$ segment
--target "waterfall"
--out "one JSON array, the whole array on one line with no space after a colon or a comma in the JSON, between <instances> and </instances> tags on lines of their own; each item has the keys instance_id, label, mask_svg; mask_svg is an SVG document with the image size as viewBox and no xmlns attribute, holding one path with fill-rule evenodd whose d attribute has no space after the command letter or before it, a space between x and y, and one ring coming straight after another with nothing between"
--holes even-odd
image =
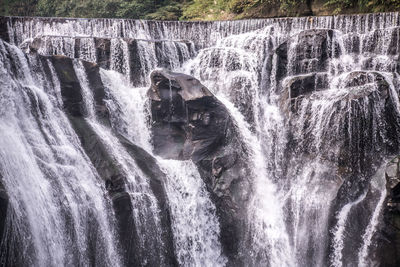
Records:
<instances>
[{"instance_id":1,"label":"waterfall","mask_svg":"<svg viewBox=\"0 0 400 267\"><path fill-rule=\"evenodd\" d=\"M219 224L215 212L215 206L211 201L205 187L204 183L192 162L184 162L157 158L161 168L166 174L166 190L171 207L172 225L174 236L175 249L179 264L183 266L225 266L226 260L222 252L220 243L218 239L219 235ZM148 114L145 93L148 88L134 88L127 83L121 85L121 75L113 71L102 71L102 79L104 80L110 95L114 98L109 104L111 110L113 124L118 131L135 141L151 153L150 136L149 127L147 121Z\"/></svg>"},{"instance_id":2,"label":"waterfall","mask_svg":"<svg viewBox=\"0 0 400 267\"><path fill-rule=\"evenodd\" d=\"M260 265L275 266L294 266L294 261L284 220L282 201L283 197L278 190L274 181L274 175L269 167L277 159L268 152L279 153L279 151L265 151L267 144L262 143L267 140L273 144L277 130L282 130L281 125L282 119L279 113L274 111L274 106L269 105L265 95L260 90L259 86L260 82L258 77L267 48L265 43L269 40L270 27L263 32L258 32L222 39L215 47L202 50L196 58L186 66L188 72L199 78L212 90L219 90L214 92L225 105L233 116L247 145L250 147L252 155L252 164L255 190L248 213L248 237L253 247L249 249L248 264L254 266ZM243 110L250 106L252 110ZM255 123L256 132L252 129ZM220 77L228 77L221 81ZM279 142L275 144L280 149Z\"/></svg>"},{"instance_id":3,"label":"waterfall","mask_svg":"<svg viewBox=\"0 0 400 267\"><path fill-rule=\"evenodd\" d=\"M166 264L163 259L164 255L161 251L165 245L162 240L162 233L161 220L159 214L160 213L157 201L151 190L150 185L145 175L140 170L132 161L128 151L123 147L118 139L114 136L112 132L101 124L96 118L89 115L87 119L90 125L99 136L104 143L110 153L118 163L120 169L127 176L126 190L129 194L131 199L135 226L137 231L139 245L137 246L140 251L135 252L140 255L141 260L140 264L144 265L156 262L162 265ZM94 110L94 105L93 96L90 96L91 92L88 87L82 86L87 104L87 110ZM80 85L88 84L85 76L80 76ZM156 261L149 257L158 257ZM93 111L88 113L93 115ZM152 252L148 253L149 248ZM81 73L85 71L81 69Z\"/></svg>"},{"instance_id":4,"label":"waterfall","mask_svg":"<svg viewBox=\"0 0 400 267\"><path fill-rule=\"evenodd\" d=\"M3 178L2 182L7 191L12 209L8 210L7 216L12 217L8 238L2 241L4 246L12 248L15 244L5 245L4 242L21 244L22 251L3 251L2 253L18 253L5 264L47 266L80 265L121 265L114 230L113 213L107 200L104 186L100 181L97 173L83 152L78 139L60 108L58 98L57 76L45 77L43 64L34 57L27 57L17 48L1 42L0 46L1 68L1 134L0 171ZM97 255L94 259L93 254Z\"/></svg>"},{"instance_id":5,"label":"waterfall","mask_svg":"<svg viewBox=\"0 0 400 267\"><path fill-rule=\"evenodd\" d=\"M380 178L383 174L383 169L381 167L371 182L376 190L380 191L380 195L374 210L371 217L370 221L362 237L363 243L359 250L358 257L358 266L362 267L367 266L371 264L368 260L368 255L372 241L373 236L377 229L377 225L379 222L379 217L382 211L383 206L385 199L386 193L386 188L381 188L385 186Z\"/></svg>"},{"instance_id":6,"label":"waterfall","mask_svg":"<svg viewBox=\"0 0 400 267\"><path fill-rule=\"evenodd\" d=\"M369 64L372 55L367 55L364 47L375 34L364 33L370 26L355 22L351 31L348 25L341 25L340 17L335 19L334 31L318 29L320 24L313 27L295 25L286 35L272 25L260 30L220 39L215 46L201 50L195 59L187 63L185 71L195 76L207 85L229 109L234 117L244 138L253 151L254 169L254 198L249 205L249 227L255 234L249 262L271 266L324 266L326 252L330 247L329 233L334 231L332 264L338 266L342 264L341 253L349 214L352 207L364 202L367 191L357 193L359 197L343 205L338 212L337 226L330 230L330 215L343 179L330 173L336 168L342 148L340 144L348 133L351 143L372 138L373 145L380 142L379 136L386 135L379 128L388 123L381 116L385 107L379 99L382 89L376 79L384 79L396 113L399 102L395 85L397 77L387 73L393 70L390 53L397 46L397 28L381 30L384 19L374 26L382 42L373 52L387 58L387 62ZM356 70L365 84L359 91L349 92L350 82ZM374 223L366 226L366 233L377 226L377 217L384 197L381 197L373 214ZM361 127L370 127L352 120L358 120L363 116L372 122L367 136L362 134ZM285 146L297 142L292 159L285 158ZM283 104L282 90L289 90L288 111L280 109ZM364 99L347 101L363 94L363 90L372 94ZM279 69L283 55L280 49L285 49L285 70ZM360 39L354 44L350 42L354 36L353 29ZM359 171L366 173L361 166L362 162L356 162ZM292 129L291 137L286 136L288 126ZM328 61L324 63L322 53L327 53ZM288 123L283 112L288 112L290 117ZM266 69L265 78L257 76ZM353 123L347 128L343 127L344 123ZM271 228L270 234L265 224ZM296 88L298 81L303 83ZM354 171L353 177L359 175ZM318 225L317 229L310 225Z\"/></svg>"},{"instance_id":7,"label":"waterfall","mask_svg":"<svg viewBox=\"0 0 400 267\"><path fill-rule=\"evenodd\" d=\"M8 33L0 43L0 179L9 200L0 257L8 261L5 265L40 266L93 265L98 266L231 266L370 266L379 258L378 243L388 196L385 168L388 159L399 154L400 137L399 66L400 38L400 18L398 13L379 13L374 14L204 22L171 22L113 19L28 18L5 17ZM240 215L244 217L237 250L233 257L223 237L235 231L225 227L220 205L230 192L219 195L212 191L220 185L212 182L196 160L164 159L154 150L152 107L147 94L151 81L150 73L161 68L188 74L199 80L227 110L247 154L239 156L249 170L237 169L228 174L236 177L243 171L250 186L242 189L246 195ZM172 114L173 81L169 77L170 111Z\"/></svg>"},{"instance_id":8,"label":"waterfall","mask_svg":"<svg viewBox=\"0 0 400 267\"><path fill-rule=\"evenodd\" d=\"M169 160L162 160L161 164L168 177L167 186L167 191L172 208L172 220L175 236L175 246L179 263L183 266L223 266L227 263L225 257L221 255L221 247L218 239L219 235L219 226L215 212L215 207L211 201L208 193L194 164L190 162L184 162ZM186 204L182 208L182 203Z\"/></svg>"}]
</instances>

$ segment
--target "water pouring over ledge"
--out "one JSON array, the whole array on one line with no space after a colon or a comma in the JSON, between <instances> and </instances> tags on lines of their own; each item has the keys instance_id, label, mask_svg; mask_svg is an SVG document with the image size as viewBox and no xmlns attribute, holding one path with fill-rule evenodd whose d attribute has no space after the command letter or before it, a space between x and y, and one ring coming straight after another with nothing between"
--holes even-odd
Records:
<instances>
[{"instance_id":1,"label":"water pouring over ledge","mask_svg":"<svg viewBox=\"0 0 400 267\"><path fill-rule=\"evenodd\" d=\"M183 172L190 176L193 184L198 184L195 191L174 183L180 191L167 191L168 201L207 190L208 194L201 193L204 199L196 210L211 209L211 213L205 213L208 222L196 227L198 235L195 239L180 223L192 210L180 211L170 205L173 240L186 240L179 247L175 241L174 253L180 265L228 265L233 262L257 266L327 266L368 266L376 262L395 262L395 256L381 258L379 233L386 228L381 218L389 214L385 203L394 199L386 196L384 175L385 161L398 154L398 15L398 13L347 16L195 23L134 21L126 20L72 20L9 19L11 41L18 45L27 40L23 47L49 55L66 51L65 55L96 61L102 66L122 73L124 77L114 78L114 82L126 79L131 85L123 86L120 82L112 91L103 71L100 78L105 88L106 104L113 130L153 154L153 147L160 144L150 144L152 125L146 105L145 92L150 85L149 74L156 66L191 74L201 81L227 109L244 151L238 154L245 160L245 164L232 163L234 157L217 157L210 162L215 173L205 173L195 164L179 162ZM231 233L224 222L229 214L218 205L220 199L237 194L246 202L239 226L243 231L237 234L238 246L232 249L227 238ZM193 240L213 244L215 254L190 245ZM228 172L228 176L242 187L229 187L228 179L221 179L220 169ZM177 175L161 165L163 160L159 159L162 171L176 181ZM200 113L187 121L209 120ZM212 224L209 242L198 238L211 229ZM118 29L124 36L113 36L112 28ZM157 221L157 207L150 217ZM201 171L197 174L190 174L196 167ZM223 191L227 188L235 188L236 192ZM85 102L90 103L88 95L84 95ZM151 42L135 41L148 38ZM90 86L95 81L88 78Z\"/></svg>"}]
</instances>

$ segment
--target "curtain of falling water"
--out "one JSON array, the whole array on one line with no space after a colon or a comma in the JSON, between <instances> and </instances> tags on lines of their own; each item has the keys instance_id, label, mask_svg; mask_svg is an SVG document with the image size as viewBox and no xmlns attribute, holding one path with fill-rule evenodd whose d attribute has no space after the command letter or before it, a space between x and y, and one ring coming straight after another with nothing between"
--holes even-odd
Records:
<instances>
[{"instance_id":1,"label":"curtain of falling water","mask_svg":"<svg viewBox=\"0 0 400 267\"><path fill-rule=\"evenodd\" d=\"M252 155L253 185L255 192L249 204L248 221L248 234L246 242L252 244L251 248L243 248L242 253L247 254L246 260L250 266L264 265L269 266L291 266L295 264L284 219L282 196L274 183L273 173L268 165L272 164L278 155L273 155L281 151L270 154L264 150L268 147L263 145L263 139L273 143L276 138L276 131L283 130L281 137L284 137L284 129L280 115L259 90L259 75L265 54L268 50L268 43L270 31L269 27L264 30L223 39L214 47L202 50L196 58L186 66L186 71L198 78L209 88L213 91L229 110L238 125L244 140L251 150ZM278 141L276 150L281 149ZM227 77L222 80L218 77Z\"/></svg>"},{"instance_id":2,"label":"curtain of falling water","mask_svg":"<svg viewBox=\"0 0 400 267\"><path fill-rule=\"evenodd\" d=\"M150 187L149 180L136 164L128 152L122 145L112 131L100 123L95 116L94 102L85 71L82 65L76 62L74 67L78 75L85 99L86 106L89 111L89 116L86 120L98 135L112 157L118 164L121 172L127 177L126 186L126 191L130 194L132 205L132 211L139 244L135 245L137 249L135 252L140 260L140 265L153 264L165 265L164 253L165 247L162 238L163 229L162 229L157 201ZM121 79L114 81L120 84L123 80Z\"/></svg>"},{"instance_id":3,"label":"curtain of falling water","mask_svg":"<svg viewBox=\"0 0 400 267\"><path fill-rule=\"evenodd\" d=\"M318 70L311 64L302 66L297 54L299 49L301 37L296 34L306 27L295 27L287 33L276 30L275 25L250 33L228 37L217 42L215 46L201 50L195 59L186 65L186 72L193 75L204 83L219 97L230 110L249 145L253 151L254 166L256 170L254 179L255 195L249 209L249 234L254 236L250 250L250 260L254 265L285 266L324 266L329 244L333 244L332 265L342 266L341 251L343 242L347 238L343 231L359 231L349 228L347 220L351 207L359 204L364 201L367 190L353 201L341 204L341 208L337 212L337 225L330 231L329 224L331 208L341 183L331 172L337 168L337 162L325 160L327 150L322 149L323 145L337 157L339 152L332 138L341 143L345 136L341 117L350 113L346 111L348 88L344 92L340 80L354 70L370 69L379 71L389 84L389 93L398 113L398 93L394 85L398 80L386 71L394 71L391 54L398 50L397 28L385 30L376 29L372 34L361 35L360 48L355 47L350 41L360 31L364 31L370 27L382 27L382 21L371 26L353 24L357 33L350 33L345 20L343 25L338 24L346 34L334 32L333 37L328 37L327 50L332 51L332 59L328 64L328 82L330 90L315 94L314 98L300 102L300 117L293 116L294 120L287 124L282 112L279 92L291 78ZM376 100L376 107L370 112L366 107L371 104L362 100L358 103L364 111L365 118L372 118L372 125L386 125L381 116L384 112L380 103ZM292 159L284 157L286 142L285 132L290 128L300 145ZM374 52L381 56L369 58L367 54L352 54L355 49L364 52L362 48L378 34L382 43ZM288 62L286 66L278 66L276 49L284 40L288 40ZM376 220L383 201L380 197L375 200L376 208L371 218L375 221L365 229L366 233L370 232L372 227L376 227ZM313 41L309 58L317 58L322 49ZM287 78L277 81L278 67L287 69ZM266 69L270 69L266 84L261 82L258 75ZM353 255L349 262L358 262L362 267L365 263L361 256ZM367 241L363 239L364 244L355 244L367 251L371 241L370 235ZM310 157L305 153L308 146L312 146L316 157ZM383 134L373 129L371 133L373 139ZM376 190L380 196L386 194L379 185ZM341 111L335 110L339 101L343 101ZM373 87L370 92L375 95L379 87ZM332 241L328 240L331 231L334 237ZM359 140L367 139L359 133ZM351 116L349 120L357 120ZM367 177L366 184L371 180ZM379 179L385 179L382 174Z\"/></svg>"},{"instance_id":4,"label":"curtain of falling water","mask_svg":"<svg viewBox=\"0 0 400 267\"><path fill-rule=\"evenodd\" d=\"M8 213L12 218L9 232L3 240L2 248L12 248L12 242L17 242L21 250L17 251L18 261L5 263L7 265L40 266L64 266L79 265L120 266L120 261L117 250L111 210L102 184L96 172L83 152L78 140L59 104L60 96L57 77L47 77L42 65L46 63L51 66L50 61L44 62L34 56L28 58L16 47L0 42L0 72L1 78L0 107L0 170L4 185L9 196L10 206Z\"/></svg>"},{"instance_id":5,"label":"curtain of falling water","mask_svg":"<svg viewBox=\"0 0 400 267\"><path fill-rule=\"evenodd\" d=\"M342 126L347 120L357 123L352 114L353 109L349 103L357 104L362 116L373 121L371 136L364 136L354 127L351 137L361 139L367 137L376 143L385 133L378 130L385 128L385 122L379 115L382 109L376 98L353 98L361 95L347 93L346 80L354 70L366 71L372 85L381 75L389 86L389 93L398 113L398 76L396 72L399 48L399 13L384 14L307 18L252 20L243 21L194 23L186 22L158 22L123 20L68 20L50 23L37 19L15 20L10 32L12 41L18 44L29 38L45 35L112 37L111 43L114 48L111 59L111 68L125 74L131 79L132 66L129 61L126 41L119 37L168 40L185 39L194 42L197 48L202 48L195 59L185 67L184 71L197 77L211 89L230 110L253 154L255 193L250 203L248 237L252 246L244 248L249 258L249 265L311 266L358 264L362 266L368 262L366 258L377 223L385 193L378 180L383 178L369 173L363 175L361 184L367 185L372 184L374 199L370 202L376 207L370 212L371 224L363 225L362 238L354 245L349 234L355 231L348 223L353 211L365 202L371 193L362 190L354 197L334 205L339 189L344 184L337 164L344 134ZM140 110L144 103L133 103L132 98L143 99L145 89L132 90L119 85L109 88L125 88L117 93L110 93L117 101L110 103L116 127L136 142L151 151L145 113ZM328 86L319 92L314 92L299 103L296 114L289 112L280 101L282 92L294 80L311 76L316 71L315 80L326 79ZM309 29L334 29L333 33L322 32L322 36L326 35L328 64L319 70L316 64L320 51L316 38L309 52L310 60L300 64L297 57L301 57L302 37L298 34L303 32L306 37ZM139 83L143 86L148 85L146 79L152 68L161 66L154 49L154 43L140 42L142 68L139 77ZM287 41L288 63L282 67L275 49ZM367 92L377 96L378 88L367 83ZM63 53L56 38L53 45L55 51L46 53ZM173 49L164 48L167 57L176 58ZM223 265L222 257L216 258L217 253L208 257ZM331 249L331 256L329 264L325 262L325 252ZM295 147L289 147L293 152L287 159L286 150L294 141ZM117 118L122 114L133 117L124 121ZM329 223L330 216L336 218L331 230ZM163 67L176 68L182 63L174 65L170 63ZM360 248L352 253L348 252L353 246ZM142 127L122 127L136 125L136 119ZM178 227L175 234L186 232ZM213 231L218 232L218 225L213 225ZM373 106L373 111L368 109L369 104ZM283 69L287 73L281 77ZM336 207L335 213L329 212ZM334 239L329 240L330 233Z\"/></svg>"},{"instance_id":6,"label":"curtain of falling water","mask_svg":"<svg viewBox=\"0 0 400 267\"><path fill-rule=\"evenodd\" d=\"M225 266L226 260L222 253L219 237L219 224L215 212L215 206L211 201L208 193L194 163L171 160L158 159L159 165L166 174L165 184L169 203L170 203L175 249L179 263L183 266ZM149 124L147 122L148 115L146 107L146 94L147 88L135 88L123 83L124 78L118 73L111 71L102 71L102 79L106 86L109 93L113 98L109 105L113 119L112 120L115 128L137 144L151 152Z\"/></svg>"}]
</instances>

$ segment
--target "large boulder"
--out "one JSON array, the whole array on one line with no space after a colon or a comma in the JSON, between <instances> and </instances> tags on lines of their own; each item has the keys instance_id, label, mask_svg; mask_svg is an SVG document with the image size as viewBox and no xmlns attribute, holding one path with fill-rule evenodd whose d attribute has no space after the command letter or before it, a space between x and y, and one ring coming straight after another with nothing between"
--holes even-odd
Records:
<instances>
[{"instance_id":1,"label":"large boulder","mask_svg":"<svg viewBox=\"0 0 400 267\"><path fill-rule=\"evenodd\" d=\"M188 75L161 70L152 71L151 78L152 83L148 93L151 103L152 125L152 139L155 153L165 158L184 160L192 160L196 165L216 205L221 227L221 241L225 252L232 264L240 264L239 246L243 233L246 208L246 203L251 192L250 184L248 180L249 172L246 148L242 142L234 121L225 106L205 87L195 78Z\"/></svg>"}]
</instances>

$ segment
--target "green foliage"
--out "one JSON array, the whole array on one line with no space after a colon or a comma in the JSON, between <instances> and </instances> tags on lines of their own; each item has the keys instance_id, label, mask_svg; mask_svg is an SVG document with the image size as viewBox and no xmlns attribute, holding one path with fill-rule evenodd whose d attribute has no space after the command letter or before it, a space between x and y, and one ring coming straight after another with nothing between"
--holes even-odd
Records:
<instances>
[{"instance_id":1,"label":"green foliage","mask_svg":"<svg viewBox=\"0 0 400 267\"><path fill-rule=\"evenodd\" d=\"M183 20L184 19L200 19L211 11L211 13L215 7L216 10L216 6L214 0L193 0L190 4L186 5L182 15Z\"/></svg>"},{"instance_id":2,"label":"green foliage","mask_svg":"<svg viewBox=\"0 0 400 267\"><path fill-rule=\"evenodd\" d=\"M158 8L155 12L147 14L144 19L155 20L178 20L182 15L182 4L177 2L172 2L171 4Z\"/></svg>"},{"instance_id":3,"label":"green foliage","mask_svg":"<svg viewBox=\"0 0 400 267\"><path fill-rule=\"evenodd\" d=\"M344 9L350 9L356 7L359 1L360 0L328 0L325 4L325 6L329 8L333 8L333 14L337 14L341 13ZM362 0L359 2L364 1Z\"/></svg>"},{"instance_id":4,"label":"green foliage","mask_svg":"<svg viewBox=\"0 0 400 267\"><path fill-rule=\"evenodd\" d=\"M118 16L116 17L131 18L141 18L147 14L153 12L157 9L153 0L143 0L141 1L122 1L116 14Z\"/></svg>"},{"instance_id":5,"label":"green foliage","mask_svg":"<svg viewBox=\"0 0 400 267\"><path fill-rule=\"evenodd\" d=\"M1 6L0 15L12 15L54 17L104 17L127 18L176 19L182 15L182 9L181 0L93 0L0 0Z\"/></svg>"},{"instance_id":6,"label":"green foliage","mask_svg":"<svg viewBox=\"0 0 400 267\"><path fill-rule=\"evenodd\" d=\"M400 10L400 0L379 0L371 1L365 0L365 5L367 9L368 7L371 11L376 12L381 12L396 11Z\"/></svg>"},{"instance_id":7,"label":"green foliage","mask_svg":"<svg viewBox=\"0 0 400 267\"><path fill-rule=\"evenodd\" d=\"M6 15L13 14L23 16L29 16L35 13L36 5L37 7L38 0L0 0L0 15Z\"/></svg>"},{"instance_id":8,"label":"green foliage","mask_svg":"<svg viewBox=\"0 0 400 267\"><path fill-rule=\"evenodd\" d=\"M151 0L126 1L124 0L70 0L39 0L36 15L41 16L50 16L73 17L117 17L136 18L140 18L149 13L155 11L155 1Z\"/></svg>"},{"instance_id":9,"label":"green foliage","mask_svg":"<svg viewBox=\"0 0 400 267\"><path fill-rule=\"evenodd\" d=\"M239 14L251 7L255 6L255 5L264 1L265 0L233 0L229 3L228 7L230 11L236 14Z\"/></svg>"},{"instance_id":10,"label":"green foliage","mask_svg":"<svg viewBox=\"0 0 400 267\"><path fill-rule=\"evenodd\" d=\"M400 11L400 0L328 0L324 5L329 8L334 8L333 14L337 14L341 13L346 10L351 10L354 12L383 12Z\"/></svg>"},{"instance_id":11,"label":"green foliage","mask_svg":"<svg viewBox=\"0 0 400 267\"><path fill-rule=\"evenodd\" d=\"M191 20L195 20L230 19L239 17L251 10L250 16L263 16L262 12L268 12L268 10L279 10L277 16L291 15L292 16L298 14L304 7L306 2L315 0L0 0L0 15L38 16L67 17L100 17L133 18L165 20L176 20L180 19ZM400 0L318 0L323 2L327 13L334 14L353 12L383 12L400 10Z\"/></svg>"},{"instance_id":12,"label":"green foliage","mask_svg":"<svg viewBox=\"0 0 400 267\"><path fill-rule=\"evenodd\" d=\"M228 12L234 14L240 14L252 8L256 8L260 6L268 6L275 7L285 13L289 14L293 13L292 11L299 7L302 4L306 2L306 0L192 0L189 4L184 7L182 19L200 19L209 16L206 18L212 18L217 19L221 17L220 13L224 12Z\"/></svg>"}]
</instances>

